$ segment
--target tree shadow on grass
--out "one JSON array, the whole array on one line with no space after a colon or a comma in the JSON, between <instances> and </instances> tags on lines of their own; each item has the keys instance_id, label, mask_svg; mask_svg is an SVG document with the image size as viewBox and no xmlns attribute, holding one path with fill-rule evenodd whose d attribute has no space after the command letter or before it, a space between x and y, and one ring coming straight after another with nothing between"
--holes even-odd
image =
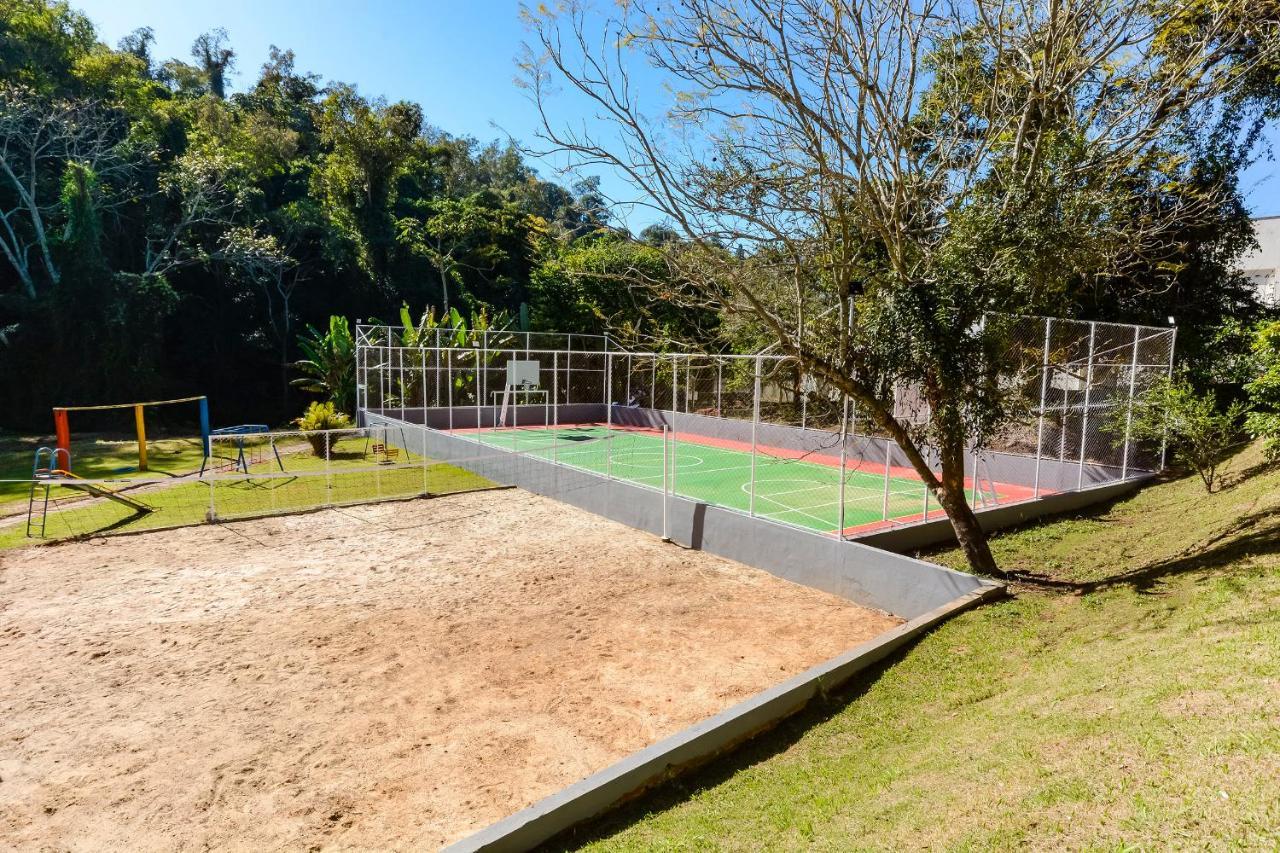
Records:
<instances>
[{"instance_id":1,"label":"tree shadow on grass","mask_svg":"<svg viewBox=\"0 0 1280 853\"><path fill-rule=\"evenodd\" d=\"M1074 581L1034 572L1016 571L1009 573L1012 581L1038 588L1083 594L1126 586L1140 593L1152 593L1156 585L1164 579L1184 574L1224 568L1252 557L1280 552L1280 514L1274 506L1241 515L1209 537L1198 541L1173 556L1146 563L1130 570L1090 581Z\"/></svg>"},{"instance_id":2,"label":"tree shadow on grass","mask_svg":"<svg viewBox=\"0 0 1280 853\"><path fill-rule=\"evenodd\" d=\"M801 710L776 725L698 767L653 787L600 816L570 829L534 849L541 851L569 851L610 837L628 828L651 814L666 811L724 783L740 772L783 753L796 744L809 731L835 717L868 691L886 672L902 660L929 633L925 633L882 660L862 670L834 691L817 697Z\"/></svg>"}]
</instances>

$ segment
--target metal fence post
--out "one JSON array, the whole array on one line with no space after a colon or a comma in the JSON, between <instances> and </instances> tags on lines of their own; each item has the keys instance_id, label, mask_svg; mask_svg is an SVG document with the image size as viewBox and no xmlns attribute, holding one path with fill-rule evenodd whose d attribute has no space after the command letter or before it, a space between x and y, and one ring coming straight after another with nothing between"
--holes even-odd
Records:
<instances>
[{"instance_id":1,"label":"metal fence post","mask_svg":"<svg viewBox=\"0 0 1280 853\"><path fill-rule=\"evenodd\" d=\"M668 521L668 491L669 485L668 481L669 433L668 427L664 424L662 433L663 439L662 443L663 449L663 476L662 499L662 539L670 541Z\"/></svg>"},{"instance_id":2,"label":"metal fence post","mask_svg":"<svg viewBox=\"0 0 1280 853\"><path fill-rule=\"evenodd\" d=\"M1094 357L1096 330L1096 322L1090 322L1089 351L1086 373L1086 383L1080 437L1080 454L1078 470L1077 489L1082 488L1083 475L1086 453L1090 403L1094 369Z\"/></svg>"},{"instance_id":3,"label":"metal fence post","mask_svg":"<svg viewBox=\"0 0 1280 853\"><path fill-rule=\"evenodd\" d=\"M1038 500L1040 493L1040 479L1047 390L1048 384L1052 318L1046 318L1042 365L1042 376L1038 414L1037 441L1033 496Z\"/></svg>"},{"instance_id":4,"label":"metal fence post","mask_svg":"<svg viewBox=\"0 0 1280 853\"><path fill-rule=\"evenodd\" d=\"M1132 422L1134 397L1136 388L1136 377L1138 361L1138 353L1140 337L1140 327L1135 326L1133 348L1131 360L1124 441L1121 476L1121 480L1127 479L1127 471L1130 453L1131 428Z\"/></svg>"},{"instance_id":5,"label":"metal fence post","mask_svg":"<svg viewBox=\"0 0 1280 853\"><path fill-rule=\"evenodd\" d=\"M839 490L838 497L838 518L837 537L843 539L845 527L846 501L846 487L845 472L847 457L847 446L850 402L846 392L843 396L843 408L841 432L841 447L838 486Z\"/></svg>"},{"instance_id":6,"label":"metal fence post","mask_svg":"<svg viewBox=\"0 0 1280 853\"><path fill-rule=\"evenodd\" d=\"M488 350L487 344L488 336L487 330L482 332L481 343L482 366L479 376L479 396L482 401L488 399L487 378ZM496 416L495 414L494 426L496 429ZM478 421L477 429L480 425Z\"/></svg>"},{"instance_id":7,"label":"metal fence post","mask_svg":"<svg viewBox=\"0 0 1280 853\"><path fill-rule=\"evenodd\" d=\"M1169 332L1169 354L1166 378L1171 378L1173 370L1177 328L1176 327ZM1160 470L1163 471L1166 463L1167 441L1167 432L1162 438L1160 457Z\"/></svg>"},{"instance_id":8,"label":"metal fence post","mask_svg":"<svg viewBox=\"0 0 1280 853\"><path fill-rule=\"evenodd\" d=\"M750 516L755 516L756 490L757 444L757 434L760 415L761 375L761 358L757 355L755 359L753 390L753 411L751 431L751 446L749 496L749 512Z\"/></svg>"},{"instance_id":9,"label":"metal fence post","mask_svg":"<svg viewBox=\"0 0 1280 853\"><path fill-rule=\"evenodd\" d=\"M606 470L605 475L608 480L612 478L611 472L612 404L611 394L612 386L612 354L604 352L605 364L606 410L606 430L605 453Z\"/></svg>"},{"instance_id":10,"label":"metal fence post","mask_svg":"<svg viewBox=\"0 0 1280 853\"><path fill-rule=\"evenodd\" d=\"M518 438L519 432L518 427L519 391L520 390L509 384L508 380L504 379L504 398L506 395L506 389L510 388L512 449L514 451L518 450ZM518 355L518 351L513 350L510 359L515 360ZM497 415L495 412L495 430L497 426ZM528 396L526 393L526 401Z\"/></svg>"},{"instance_id":11,"label":"metal fence post","mask_svg":"<svg viewBox=\"0 0 1280 853\"><path fill-rule=\"evenodd\" d=\"M801 395L801 430L807 429L807 401L808 395L804 386L803 373L801 373L800 393Z\"/></svg>"},{"instance_id":12,"label":"metal fence post","mask_svg":"<svg viewBox=\"0 0 1280 853\"><path fill-rule=\"evenodd\" d=\"M658 402L656 394L656 376L657 370L658 358L656 355L652 357L651 366L651 392L649 402L649 407L654 410L658 410Z\"/></svg>"},{"instance_id":13,"label":"metal fence post","mask_svg":"<svg viewBox=\"0 0 1280 853\"><path fill-rule=\"evenodd\" d=\"M449 349L444 351L446 355L446 390L448 410L448 429L451 434L454 429L453 398L452 393L453 389L452 372L452 354L453 350Z\"/></svg>"},{"instance_id":14,"label":"metal fence post","mask_svg":"<svg viewBox=\"0 0 1280 853\"><path fill-rule=\"evenodd\" d=\"M331 455L332 433L326 432L324 437L325 467L326 504L333 504L333 488L331 464Z\"/></svg>"},{"instance_id":15,"label":"metal fence post","mask_svg":"<svg viewBox=\"0 0 1280 853\"><path fill-rule=\"evenodd\" d=\"M891 458L891 440L886 437L885 442L884 492L883 490L882 515L882 520L888 521L889 502L890 494Z\"/></svg>"},{"instance_id":16,"label":"metal fence post","mask_svg":"<svg viewBox=\"0 0 1280 853\"><path fill-rule=\"evenodd\" d=\"M366 394L364 384L366 372L365 363L366 351L362 341L358 325L357 328L356 363L356 409L357 419L366 408L365 399Z\"/></svg>"},{"instance_id":17,"label":"metal fence post","mask_svg":"<svg viewBox=\"0 0 1280 853\"><path fill-rule=\"evenodd\" d=\"M379 414L385 414L390 378L390 369L391 351L389 346L384 344L382 348L383 357L380 360L379 370L380 388Z\"/></svg>"},{"instance_id":18,"label":"metal fence post","mask_svg":"<svg viewBox=\"0 0 1280 853\"><path fill-rule=\"evenodd\" d=\"M692 356L686 354L686 381L685 385L686 389L685 400L685 412L687 415L690 411L691 401L691 384L692 362Z\"/></svg>"},{"instance_id":19,"label":"metal fence post","mask_svg":"<svg viewBox=\"0 0 1280 853\"><path fill-rule=\"evenodd\" d=\"M671 491L674 496L677 486L678 460L676 443L677 439L676 420L678 413L678 355L672 354L672 392L671 415L671 445L670 456L672 469L671 474Z\"/></svg>"},{"instance_id":20,"label":"metal fence post","mask_svg":"<svg viewBox=\"0 0 1280 853\"><path fill-rule=\"evenodd\" d=\"M722 399L723 389L723 361L717 357L717 372L716 395L716 417L723 417Z\"/></svg>"},{"instance_id":21,"label":"metal fence post","mask_svg":"<svg viewBox=\"0 0 1280 853\"><path fill-rule=\"evenodd\" d=\"M552 450L552 458L553 464L558 463L558 453L557 449L558 443L558 352L553 352L553 378L552 401L552 442L551 446Z\"/></svg>"},{"instance_id":22,"label":"metal fence post","mask_svg":"<svg viewBox=\"0 0 1280 853\"><path fill-rule=\"evenodd\" d=\"M474 386L475 402L475 414L476 442L480 444L480 435L482 420L481 410L482 400L480 362L480 357L481 351L473 347L470 351L474 360L475 366Z\"/></svg>"}]
</instances>

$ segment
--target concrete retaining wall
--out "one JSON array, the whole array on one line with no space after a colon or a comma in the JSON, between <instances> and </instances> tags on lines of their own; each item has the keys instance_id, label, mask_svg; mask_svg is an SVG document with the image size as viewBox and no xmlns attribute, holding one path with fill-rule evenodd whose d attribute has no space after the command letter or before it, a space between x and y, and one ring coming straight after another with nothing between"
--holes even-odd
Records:
<instances>
[{"instance_id":1,"label":"concrete retaining wall","mask_svg":"<svg viewBox=\"0 0 1280 853\"><path fill-rule=\"evenodd\" d=\"M977 510L985 530L992 531L1109 500L1136 488L1154 476L1148 472L1131 472L1121 481L1119 468L1042 458L1040 474L1041 497ZM661 535L661 506L653 510L650 499L630 494L633 489L647 495L651 490L618 481L608 488L597 483L604 478L534 459L534 471L526 471L530 489L557 498L562 492L585 495L581 502L563 498L595 512L604 492L622 508L615 520ZM673 426L678 433L751 444L750 422L649 409L614 406L610 413L602 403L559 406L560 423L601 423L610 417L615 424L656 429ZM736 522L741 513L677 497L669 497L668 510L671 539L689 545L703 540L709 528L713 537L730 540L707 548L738 549L732 537L741 533ZM850 539L884 550L906 553L955 540L949 522L942 517L849 535ZM764 423L757 425L757 445L802 453L835 465L840 458L839 437L829 432ZM847 463L878 471L887 462L895 468L911 467L895 441L867 436L848 436ZM1035 457L987 451L983 456L982 478L1029 489L1035 485ZM396 426L426 422L437 430L449 428L450 409L405 409L405 420L399 420L399 410L365 412L365 418L386 418L372 423ZM790 532L827 543L834 539L758 518L753 521L770 526L764 543L783 542L792 547ZM530 425L545 425L547 410L540 406L520 406L512 423ZM443 453L463 452L463 458L490 453L486 447L462 437L468 450L460 451L452 444L435 448L434 457L448 459ZM452 409L453 428L473 429L478 413L473 409ZM489 478L517 485L506 467L490 465ZM481 406L479 422L491 428L499 409ZM559 482L550 482L539 464L564 472ZM727 514L728 518L708 528L705 520ZM972 457L966 458L966 476L972 476ZM799 552L807 555L812 548L799 544ZM733 531L727 538L719 533Z\"/></svg>"},{"instance_id":2,"label":"concrete retaining wall","mask_svg":"<svg viewBox=\"0 0 1280 853\"><path fill-rule=\"evenodd\" d=\"M798 583L843 596L858 603L910 619L984 586L982 579L883 550L674 496L656 490L560 465L530 454L508 453L470 439L412 425L369 413L370 426L404 427L388 433L388 442L402 442L410 452L451 462L497 482L519 486L656 535L665 535L676 543L726 557Z\"/></svg>"},{"instance_id":3,"label":"concrete retaining wall","mask_svg":"<svg viewBox=\"0 0 1280 853\"><path fill-rule=\"evenodd\" d=\"M481 851L500 853L529 850L575 826L600 815L637 794L708 761L802 709L818 695L835 689L860 671L896 652L946 619L985 600L1004 593L1001 587L987 586L961 596L882 635L636 753L444 849L450 853Z\"/></svg>"},{"instance_id":4,"label":"concrete retaining wall","mask_svg":"<svg viewBox=\"0 0 1280 853\"><path fill-rule=\"evenodd\" d=\"M1044 496L1039 499L985 509L978 512L977 516L984 530L989 532L1022 524L1039 518L1073 511L1123 496L1152 479L1154 475L1148 474L1141 477L1092 487L1077 491L1069 491ZM926 547L954 541L954 533L948 520L942 518L923 522L918 522L858 535L857 541L873 547L904 553L911 553Z\"/></svg>"},{"instance_id":5,"label":"concrete retaining wall","mask_svg":"<svg viewBox=\"0 0 1280 853\"><path fill-rule=\"evenodd\" d=\"M399 441L411 452L451 462L501 483L519 486L643 530L759 568L783 578L835 594L907 619L905 624L655 744L448 847L449 851L524 851L604 813L642 791L709 760L803 708L812 699L901 648L956 613L1004 592L1002 586L883 549L910 550L951 536L946 520L919 523L865 535L860 542L842 540L555 464L532 454L508 453L460 435L446 433L374 413L364 413L369 426L401 427L388 433L388 441ZM979 515L986 528L1015 524L1041 514L1066 511L1120 494L1138 483L1130 480L982 511ZM796 443L822 440L831 434L792 429ZM662 426L661 415L648 410L630 410L629 415L655 420L633 425ZM685 419L703 417L677 415L673 422L677 430L696 431ZM583 421L600 421L602 406L584 414ZM426 410L420 419L430 424L438 413ZM787 433L770 433L769 441L786 441ZM454 428L463 428L454 409Z\"/></svg>"}]
</instances>

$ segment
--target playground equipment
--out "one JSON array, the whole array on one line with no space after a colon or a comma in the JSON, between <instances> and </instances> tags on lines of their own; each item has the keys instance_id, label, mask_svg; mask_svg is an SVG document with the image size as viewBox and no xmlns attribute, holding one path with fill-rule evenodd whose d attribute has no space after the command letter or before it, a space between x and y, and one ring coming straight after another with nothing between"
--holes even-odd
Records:
<instances>
[{"instance_id":1,"label":"playground equipment","mask_svg":"<svg viewBox=\"0 0 1280 853\"><path fill-rule=\"evenodd\" d=\"M205 395L157 401L89 406L54 407L53 411L56 437L56 452L64 454L66 465L65 471L69 474L71 469L69 412L102 411L133 408L138 447L138 471L147 471L147 451L145 421L145 408L150 406L173 405L193 402L198 403L200 431L203 451L206 461L210 450L208 401Z\"/></svg>"},{"instance_id":2,"label":"playground equipment","mask_svg":"<svg viewBox=\"0 0 1280 853\"><path fill-rule=\"evenodd\" d=\"M61 447L53 448L39 447L34 454L26 533L31 538L38 522L40 538L45 536L51 489L60 487L107 499L127 507L137 516L152 512L154 508L139 500L98 482L87 481L70 471L71 463L70 452ZM37 500L37 492L43 488L42 498ZM63 460L65 467L58 467L59 457ZM41 464L47 458L47 464Z\"/></svg>"},{"instance_id":3,"label":"playground equipment","mask_svg":"<svg viewBox=\"0 0 1280 853\"><path fill-rule=\"evenodd\" d=\"M270 427L266 424L242 424L216 429L203 435L204 445L204 457L200 471L200 476L204 475L208 463L213 454L211 436L234 436L238 455L233 463L233 469L248 474L251 461L247 455L245 438L249 436L269 433ZM274 437L269 437L269 443L280 471L285 469ZM251 460L255 462L262 460Z\"/></svg>"}]
</instances>

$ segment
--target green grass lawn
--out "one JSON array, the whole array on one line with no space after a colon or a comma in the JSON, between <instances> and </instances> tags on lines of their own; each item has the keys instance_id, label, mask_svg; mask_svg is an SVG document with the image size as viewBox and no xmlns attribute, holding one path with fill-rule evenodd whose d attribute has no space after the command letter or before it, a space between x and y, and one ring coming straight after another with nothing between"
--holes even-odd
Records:
<instances>
[{"instance_id":1,"label":"green grass lawn","mask_svg":"<svg viewBox=\"0 0 1280 853\"><path fill-rule=\"evenodd\" d=\"M1110 507L999 536L993 546L1003 567L1045 575L1044 583L1014 585L1015 597L960 615L857 684L686 780L659 790L565 844L611 850L902 849L1080 848L1113 849L1184 847L1275 849L1280 843L1280 472L1261 465L1256 447L1233 459L1226 488L1210 497L1194 477L1158 485ZM962 567L958 552L944 551L926 557Z\"/></svg>"},{"instance_id":2,"label":"green grass lawn","mask_svg":"<svg viewBox=\"0 0 1280 853\"><path fill-rule=\"evenodd\" d=\"M136 438L96 435L73 436L71 447L73 471L87 478L121 477L129 478L186 474L198 470L203 457L200 438L159 438L148 440L148 472L137 472L138 459ZM25 510L28 488L23 484L3 480L30 480L35 450L40 446L54 447L54 436L23 436L10 433L0 433L0 514L12 511L17 503Z\"/></svg>"},{"instance_id":3,"label":"green grass lawn","mask_svg":"<svg viewBox=\"0 0 1280 853\"><path fill-rule=\"evenodd\" d=\"M143 515L109 500L88 498L83 492L59 486L51 490L51 508L45 533L51 539L202 523L212 506L220 520L302 510L332 504L342 504L422 494L441 494L492 487L492 482L452 465L430 461L423 466L421 456L400 454L393 465L379 464L384 460L371 454L364 438L340 440L332 447L327 477L325 459L316 457L304 441L281 445L282 473L270 452L249 452L249 476L235 475L226 463L215 477L201 481L192 475L170 480L160 476L152 483L138 485L139 475L124 476L114 488L136 485L124 493L153 508ZM14 505L22 510L20 523L0 526L0 549L24 545L36 541L27 537L25 523L28 487Z\"/></svg>"}]
</instances>

